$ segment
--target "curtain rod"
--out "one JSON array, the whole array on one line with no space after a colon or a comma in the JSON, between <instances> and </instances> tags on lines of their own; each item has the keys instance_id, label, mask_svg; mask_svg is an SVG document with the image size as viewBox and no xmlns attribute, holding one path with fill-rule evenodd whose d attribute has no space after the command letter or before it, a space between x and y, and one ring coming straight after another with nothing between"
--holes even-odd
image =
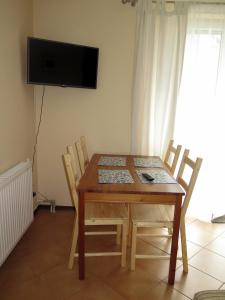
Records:
<instances>
[{"instance_id":1,"label":"curtain rod","mask_svg":"<svg viewBox=\"0 0 225 300\"><path fill-rule=\"evenodd\" d=\"M225 1L217 2L213 2L213 0L211 1L191 1L191 3L202 4L206 5L208 4L212 4L216 5L225 4ZM135 6L138 1L139 0L122 0L123 5L124 4L129 3L131 3L132 6ZM175 0L165 0L165 3L172 4L176 3L175 2ZM181 0L176 2L190 2L188 1L183 0L185 1L183 1ZM154 0L151 2L156 3L156 1Z\"/></svg>"}]
</instances>

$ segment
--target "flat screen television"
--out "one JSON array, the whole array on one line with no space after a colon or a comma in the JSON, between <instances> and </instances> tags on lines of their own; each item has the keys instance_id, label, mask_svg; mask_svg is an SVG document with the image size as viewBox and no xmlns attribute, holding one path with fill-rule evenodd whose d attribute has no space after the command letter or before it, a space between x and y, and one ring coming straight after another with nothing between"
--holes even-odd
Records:
<instances>
[{"instance_id":1,"label":"flat screen television","mask_svg":"<svg viewBox=\"0 0 225 300\"><path fill-rule=\"evenodd\" d=\"M97 48L54 41L30 37L28 37L27 42L27 83L31 84L48 85L52 85L66 87L74 87L96 89L97 87L97 81L98 61L99 49Z\"/></svg>"}]
</instances>

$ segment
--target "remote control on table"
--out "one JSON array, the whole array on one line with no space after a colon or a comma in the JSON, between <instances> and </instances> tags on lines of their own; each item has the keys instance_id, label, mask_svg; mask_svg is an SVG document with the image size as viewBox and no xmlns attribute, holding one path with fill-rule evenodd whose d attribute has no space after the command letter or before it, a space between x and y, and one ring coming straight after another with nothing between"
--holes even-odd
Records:
<instances>
[{"instance_id":1,"label":"remote control on table","mask_svg":"<svg viewBox=\"0 0 225 300\"><path fill-rule=\"evenodd\" d=\"M142 173L142 176L149 181L153 181L155 179L147 173Z\"/></svg>"}]
</instances>

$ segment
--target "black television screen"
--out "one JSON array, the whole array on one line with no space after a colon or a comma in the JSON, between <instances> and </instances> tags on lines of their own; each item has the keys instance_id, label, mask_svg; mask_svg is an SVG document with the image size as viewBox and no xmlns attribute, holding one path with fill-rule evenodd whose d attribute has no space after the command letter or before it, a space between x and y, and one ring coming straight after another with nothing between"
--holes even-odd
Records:
<instances>
[{"instance_id":1,"label":"black television screen","mask_svg":"<svg viewBox=\"0 0 225 300\"><path fill-rule=\"evenodd\" d=\"M97 80L98 58L99 49L97 48L60 42L28 37L27 45L27 83L33 84L50 85L87 88L95 89L97 86Z\"/></svg>"}]
</instances>

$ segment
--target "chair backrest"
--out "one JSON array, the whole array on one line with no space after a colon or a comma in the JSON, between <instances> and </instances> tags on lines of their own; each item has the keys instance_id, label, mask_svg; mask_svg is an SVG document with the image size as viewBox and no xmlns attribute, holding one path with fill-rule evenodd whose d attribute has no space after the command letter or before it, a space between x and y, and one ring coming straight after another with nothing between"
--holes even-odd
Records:
<instances>
[{"instance_id":1,"label":"chair backrest","mask_svg":"<svg viewBox=\"0 0 225 300\"><path fill-rule=\"evenodd\" d=\"M182 146L181 145L177 145L177 147L174 147L173 145L174 141L172 140L170 140L167 151L165 156L164 163L170 171L173 175L174 174L177 164L181 150Z\"/></svg>"},{"instance_id":2,"label":"chair backrest","mask_svg":"<svg viewBox=\"0 0 225 300\"><path fill-rule=\"evenodd\" d=\"M83 152L85 167L86 167L89 162L88 151L87 152L86 140L85 136L81 136L80 139L81 143L81 147Z\"/></svg>"},{"instance_id":3,"label":"chair backrest","mask_svg":"<svg viewBox=\"0 0 225 300\"><path fill-rule=\"evenodd\" d=\"M196 161L191 160L188 156L190 151L187 149L185 149L180 166L177 176L176 181L182 186L186 193L183 201L181 218L184 218L190 201L196 182L199 172L202 162L202 158L196 158ZM191 168L192 172L187 183L184 178L184 171L187 166Z\"/></svg>"},{"instance_id":4,"label":"chair backrest","mask_svg":"<svg viewBox=\"0 0 225 300\"><path fill-rule=\"evenodd\" d=\"M77 152L79 163L81 174L83 174L89 162L88 154L86 145L86 141L84 136L81 136L80 139L75 144Z\"/></svg>"},{"instance_id":5,"label":"chair backrest","mask_svg":"<svg viewBox=\"0 0 225 300\"><path fill-rule=\"evenodd\" d=\"M77 169L77 160L76 160L74 152L73 147L72 145L69 145L65 148L67 149L67 153L70 154L71 160L71 162L72 166L75 179L76 182L78 182L79 176L78 178Z\"/></svg>"},{"instance_id":6,"label":"chair backrest","mask_svg":"<svg viewBox=\"0 0 225 300\"><path fill-rule=\"evenodd\" d=\"M75 208L76 211L78 211L78 197L76 189L77 183L77 182L74 175L71 159L71 155L67 153L68 154L63 154L62 157L64 167L67 181L68 186L70 193L71 199Z\"/></svg>"}]
</instances>

